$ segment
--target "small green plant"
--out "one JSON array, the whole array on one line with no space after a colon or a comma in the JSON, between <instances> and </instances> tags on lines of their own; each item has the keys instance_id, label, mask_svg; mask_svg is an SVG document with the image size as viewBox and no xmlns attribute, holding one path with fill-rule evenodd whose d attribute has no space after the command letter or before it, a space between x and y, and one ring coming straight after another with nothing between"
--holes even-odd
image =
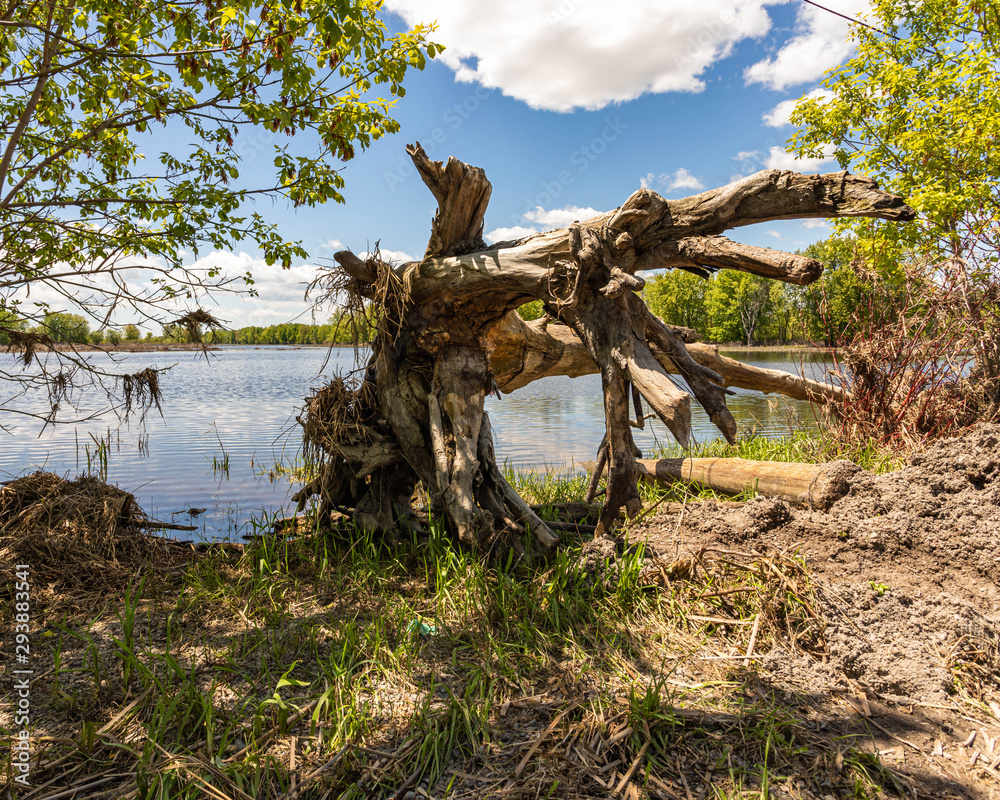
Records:
<instances>
[{"instance_id":1,"label":"small green plant","mask_svg":"<svg viewBox=\"0 0 1000 800\"><path fill-rule=\"evenodd\" d=\"M887 592L889 591L890 587L883 583L870 579L869 584L876 596L881 597Z\"/></svg>"},{"instance_id":2,"label":"small green plant","mask_svg":"<svg viewBox=\"0 0 1000 800\"><path fill-rule=\"evenodd\" d=\"M84 445L84 451L86 459L86 473L103 481L107 481L108 473L110 447L112 434L109 430L105 436L95 436L93 432L89 433L94 446L92 450L90 445Z\"/></svg>"},{"instance_id":3,"label":"small green plant","mask_svg":"<svg viewBox=\"0 0 1000 800\"><path fill-rule=\"evenodd\" d=\"M213 455L212 462L213 473L217 474L221 473L224 477L228 479L230 472L230 457L221 439L217 426L213 422L213 429L221 450L221 455Z\"/></svg>"}]
</instances>

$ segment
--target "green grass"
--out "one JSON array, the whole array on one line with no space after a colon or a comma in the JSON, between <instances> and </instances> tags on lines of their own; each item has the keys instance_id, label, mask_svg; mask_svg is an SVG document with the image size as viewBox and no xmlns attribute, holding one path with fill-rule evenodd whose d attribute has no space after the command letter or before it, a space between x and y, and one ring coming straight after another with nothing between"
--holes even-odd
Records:
<instances>
[{"instance_id":1,"label":"green grass","mask_svg":"<svg viewBox=\"0 0 1000 800\"><path fill-rule=\"evenodd\" d=\"M897 453L886 450L873 441L859 445L845 446L823 432L803 431L780 437L746 436L739 439L735 445L730 445L720 438L704 443L697 444L686 452L676 445L662 449L649 457L654 458L678 458L686 456L704 458L740 458L750 460L805 463L824 463L840 459L850 460L867 470L878 473L895 470L901 466L904 459Z\"/></svg>"},{"instance_id":2,"label":"green grass","mask_svg":"<svg viewBox=\"0 0 1000 800\"><path fill-rule=\"evenodd\" d=\"M746 557L703 554L651 569L641 546L629 546L594 574L580 564L585 538L564 537L566 545L550 555L497 563L457 548L440 525L393 544L349 527L274 536L274 518L260 518L256 537L239 554L217 547L195 558L180 572L149 573L102 607L38 620L47 632L37 640L39 662L52 666L33 686L40 763L32 782L67 788L105 780L100 789L117 798L279 798L297 784L307 797L391 797L410 789L434 798L484 796L510 785L524 796L607 796L624 781L644 797L685 795L685 782L710 773L711 783L687 788L712 798L768 797L792 779L818 796L877 798L906 786L905 779L857 742L847 752L833 734L819 735L808 718L838 719L837 703L780 695L763 680L756 661L731 657L746 652L753 636L757 655L777 644L820 656L825 645L806 566L793 552ZM588 481L584 474L508 472L506 477L527 500L553 515L555 504L581 501ZM714 441L692 454L772 460L821 460L825 451L815 440L795 437L780 440L750 439L733 448ZM642 487L645 504L713 496L687 487ZM863 466L879 468L889 462L873 451Z\"/></svg>"},{"instance_id":3,"label":"green grass","mask_svg":"<svg viewBox=\"0 0 1000 800\"><path fill-rule=\"evenodd\" d=\"M625 551L611 580L580 568L580 544L523 562L491 563L457 548L436 524L428 537L390 544L353 529L254 539L238 557L221 549L205 553L174 578L147 576L102 610L51 621L38 658L55 668L35 685L39 731L62 732L36 745L43 762L32 775L36 786L51 780L62 789L106 778L101 788L120 798L275 798L306 781L309 797L390 797L409 785L435 798L481 796L500 791L511 779L524 796L607 796L626 776L643 798L712 770L710 797L762 797L791 779L843 796L874 797L901 779L873 756L836 767L837 744L805 724L800 705L763 689L753 664L724 657L746 651L753 621L759 618L757 652L792 640L805 653L822 647L805 568L793 555L678 563L651 574L640 546ZM584 486L579 476L511 476L533 502L579 501ZM262 533L274 520L260 519Z\"/></svg>"}]
</instances>

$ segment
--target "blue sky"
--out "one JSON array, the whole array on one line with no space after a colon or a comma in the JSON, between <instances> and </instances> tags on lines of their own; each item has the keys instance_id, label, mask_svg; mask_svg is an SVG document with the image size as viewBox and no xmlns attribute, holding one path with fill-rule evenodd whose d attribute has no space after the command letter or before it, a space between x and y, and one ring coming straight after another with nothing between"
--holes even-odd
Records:
<instances>
[{"instance_id":1,"label":"blue sky","mask_svg":"<svg viewBox=\"0 0 1000 800\"><path fill-rule=\"evenodd\" d=\"M671 198L693 194L767 167L790 168L803 172L835 171L833 162L793 162L783 148L793 129L784 121L795 100L818 89L823 72L850 56L847 22L802 1L774 2L766 0L624 0L618 3L582 0L387 0L385 16L391 29L436 20L439 28L431 37L448 48L422 72L410 72L395 112L402 130L379 141L344 167L346 203L296 210L264 200L256 209L279 224L284 236L301 240L313 257L287 271L264 265L255 251L203 254L199 265L217 264L231 272L254 271L262 298L245 302L223 297L215 311L233 326L284 322L304 313L303 286L338 248L363 253L380 240L383 252L398 260L421 257L436 204L406 157L404 145L418 140L436 160L452 155L485 169L494 187L485 227L488 241L555 227L616 207L642 185ZM828 234L822 221L776 223L739 229L732 238L757 245L796 250ZM273 144L265 132L245 142L244 178L271 164ZM868 8L863 0L826 0L823 5L857 19Z\"/></svg>"}]
</instances>

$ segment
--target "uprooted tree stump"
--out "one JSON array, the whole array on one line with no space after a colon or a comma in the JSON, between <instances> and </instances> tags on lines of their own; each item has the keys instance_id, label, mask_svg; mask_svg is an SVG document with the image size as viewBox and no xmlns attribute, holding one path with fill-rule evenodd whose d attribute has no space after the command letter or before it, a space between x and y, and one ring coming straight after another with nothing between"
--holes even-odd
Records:
<instances>
[{"instance_id":1,"label":"uprooted tree stump","mask_svg":"<svg viewBox=\"0 0 1000 800\"><path fill-rule=\"evenodd\" d=\"M484 551L499 545L520 550L519 536L527 529L546 548L559 539L512 488L498 468L490 422L483 404L487 393L513 390L541 377L601 372L607 432L598 453L597 475L607 471L607 488L598 531L609 530L624 509L630 517L640 511L638 451L630 431L631 409L641 425L643 398L685 448L690 438L690 397L668 375L679 375L728 441L734 441L737 426L725 403L728 385L824 401L835 398L838 390L815 381L753 367L719 356L715 348L695 343L693 332L668 326L649 311L638 294L645 284L637 272L676 267L707 275L715 269L733 269L805 286L819 277L823 266L814 259L733 242L719 235L727 229L771 220L822 217L875 217L892 220L911 220L915 213L898 197L881 192L873 180L844 173L810 176L775 170L763 171L726 186L683 199L667 200L646 188L634 192L619 209L562 229L487 246L481 237L491 186L483 170L450 158L446 164L429 160L419 143L406 149L439 204L424 259L392 267L375 256L362 260L348 251L335 254L339 266L328 292L346 292L349 307L370 309L377 326L370 357L360 380L350 385L339 378L309 399L304 419L306 443L323 462L317 478L297 494L301 506L314 494L321 495L321 512L352 508L356 522L373 531L417 524L411 501L418 480L427 489L431 507L466 546ZM544 303L545 319L525 324L514 309L537 298Z\"/></svg>"}]
</instances>

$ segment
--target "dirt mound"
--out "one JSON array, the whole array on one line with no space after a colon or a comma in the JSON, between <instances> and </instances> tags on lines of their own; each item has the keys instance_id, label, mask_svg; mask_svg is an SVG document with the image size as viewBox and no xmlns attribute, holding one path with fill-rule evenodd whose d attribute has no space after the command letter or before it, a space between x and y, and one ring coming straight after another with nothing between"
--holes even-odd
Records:
<instances>
[{"instance_id":1,"label":"dirt mound","mask_svg":"<svg viewBox=\"0 0 1000 800\"><path fill-rule=\"evenodd\" d=\"M848 685L853 681L881 697L936 702L957 691L985 703L1000 703L1000 519L1000 425L984 425L959 438L943 440L912 456L905 468L881 476L861 471L852 477L850 491L825 513L792 508L782 501L759 497L737 508L709 503L688 505L678 531L676 515L655 517L632 532L632 537L643 536L660 553L697 552L704 548L733 549L763 553L794 548L804 557L816 585L828 649L826 663L774 649L763 659L764 667L780 678Z\"/></svg>"},{"instance_id":2,"label":"dirt mound","mask_svg":"<svg viewBox=\"0 0 1000 800\"><path fill-rule=\"evenodd\" d=\"M81 477L73 481L42 471L18 479L0 489L0 563L28 565L36 595L47 591L57 593L74 590L73 594L122 588L141 572L164 560L166 545L163 540L146 532L149 522L133 495L93 477ZM11 583L0 589L0 598L13 589Z\"/></svg>"}]
</instances>

